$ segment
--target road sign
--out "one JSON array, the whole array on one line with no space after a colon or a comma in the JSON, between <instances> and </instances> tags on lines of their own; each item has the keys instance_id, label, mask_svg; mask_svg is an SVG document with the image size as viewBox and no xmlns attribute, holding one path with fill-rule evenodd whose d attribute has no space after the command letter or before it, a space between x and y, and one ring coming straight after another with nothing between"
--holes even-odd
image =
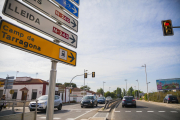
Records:
<instances>
[{"instance_id":1,"label":"road sign","mask_svg":"<svg viewBox=\"0 0 180 120\"><path fill-rule=\"evenodd\" d=\"M5 80L5 85L13 85L14 84L14 80Z\"/></svg>"},{"instance_id":2,"label":"road sign","mask_svg":"<svg viewBox=\"0 0 180 120\"><path fill-rule=\"evenodd\" d=\"M13 86L7 86L5 87L3 88L5 89L12 89Z\"/></svg>"},{"instance_id":3,"label":"road sign","mask_svg":"<svg viewBox=\"0 0 180 120\"><path fill-rule=\"evenodd\" d=\"M80 4L80 0L70 0L72 1L77 5L79 6Z\"/></svg>"},{"instance_id":4,"label":"road sign","mask_svg":"<svg viewBox=\"0 0 180 120\"><path fill-rule=\"evenodd\" d=\"M61 9L55 5L51 2L47 0L45 0L42 2L41 3L37 1L33 0L22 0L25 2L33 7L34 7L50 17L58 21L59 22L60 22L64 25L70 29L75 30L73 31L78 32L78 21L69 15Z\"/></svg>"},{"instance_id":5,"label":"road sign","mask_svg":"<svg viewBox=\"0 0 180 120\"><path fill-rule=\"evenodd\" d=\"M10 79L14 80L14 76L9 76L11 77L6 77L6 79L10 80Z\"/></svg>"},{"instance_id":6,"label":"road sign","mask_svg":"<svg viewBox=\"0 0 180 120\"><path fill-rule=\"evenodd\" d=\"M65 85L58 85L58 89L59 88L65 89Z\"/></svg>"},{"instance_id":7,"label":"road sign","mask_svg":"<svg viewBox=\"0 0 180 120\"><path fill-rule=\"evenodd\" d=\"M68 0L51 0L53 1L64 8L71 14L75 16L77 19L79 16L79 8L77 7L72 3Z\"/></svg>"},{"instance_id":8,"label":"road sign","mask_svg":"<svg viewBox=\"0 0 180 120\"><path fill-rule=\"evenodd\" d=\"M10 90L10 92L8 93L13 94L14 92L14 90Z\"/></svg>"},{"instance_id":9,"label":"road sign","mask_svg":"<svg viewBox=\"0 0 180 120\"><path fill-rule=\"evenodd\" d=\"M1 20L0 25L0 42L4 44L10 45L16 48L33 54L47 58L53 60L61 62L69 65L76 66L76 52L73 51L54 43L54 42L47 40L37 35L30 32L11 23L4 20Z\"/></svg>"},{"instance_id":10,"label":"road sign","mask_svg":"<svg viewBox=\"0 0 180 120\"><path fill-rule=\"evenodd\" d=\"M5 86L1 84L4 84L4 82L0 82L0 87L1 87Z\"/></svg>"},{"instance_id":11,"label":"road sign","mask_svg":"<svg viewBox=\"0 0 180 120\"><path fill-rule=\"evenodd\" d=\"M3 10L3 14L11 18L16 20L21 23L32 28L57 40L62 41L62 42L75 48L77 48L77 40L78 36L73 33L62 27L61 27L57 24L43 16L35 11L24 5L18 1L14 0L6 0Z\"/></svg>"}]
</instances>

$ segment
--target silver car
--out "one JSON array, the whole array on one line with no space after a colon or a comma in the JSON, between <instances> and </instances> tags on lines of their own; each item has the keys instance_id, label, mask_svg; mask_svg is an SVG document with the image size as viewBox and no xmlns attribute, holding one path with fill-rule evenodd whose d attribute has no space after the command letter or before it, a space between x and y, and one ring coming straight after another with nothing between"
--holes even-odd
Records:
<instances>
[{"instance_id":1,"label":"silver car","mask_svg":"<svg viewBox=\"0 0 180 120\"><path fill-rule=\"evenodd\" d=\"M37 106L37 110L40 111L45 111L46 112L47 107L48 95L44 95L42 96L37 99L38 101ZM61 96L55 95L54 102L54 108L58 108L56 109L61 110L62 108L62 101L60 97ZM29 110L32 111L36 109L36 103L37 102L33 101L29 103Z\"/></svg>"}]
</instances>

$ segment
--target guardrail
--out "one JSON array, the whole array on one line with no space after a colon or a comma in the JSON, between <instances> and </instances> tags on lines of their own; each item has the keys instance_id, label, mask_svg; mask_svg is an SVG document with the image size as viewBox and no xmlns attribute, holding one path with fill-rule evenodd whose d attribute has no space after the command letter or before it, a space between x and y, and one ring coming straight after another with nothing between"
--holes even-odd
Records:
<instances>
[{"instance_id":1,"label":"guardrail","mask_svg":"<svg viewBox=\"0 0 180 120\"><path fill-rule=\"evenodd\" d=\"M106 109L113 108L117 103L121 101L121 99L117 99L115 100L109 100L105 102L104 111Z\"/></svg>"},{"instance_id":2,"label":"guardrail","mask_svg":"<svg viewBox=\"0 0 180 120\"><path fill-rule=\"evenodd\" d=\"M25 120L25 116L31 116L32 119L29 120L36 120L37 116L37 104L38 100L36 100L36 108L34 114L34 118L32 115L33 114L31 111L28 115L28 113L25 113L25 108L26 102L32 102L27 100L22 101L18 100L0 100L0 106L2 102L3 103L12 103L12 114L8 115L0 116L0 120L6 120L8 117L8 119L13 117L17 117L21 116L22 119L18 119L21 120ZM16 103L19 102L23 103L23 113L19 114L13 114L16 112L14 111L15 103ZM27 120L27 117L26 118Z\"/></svg>"}]
</instances>

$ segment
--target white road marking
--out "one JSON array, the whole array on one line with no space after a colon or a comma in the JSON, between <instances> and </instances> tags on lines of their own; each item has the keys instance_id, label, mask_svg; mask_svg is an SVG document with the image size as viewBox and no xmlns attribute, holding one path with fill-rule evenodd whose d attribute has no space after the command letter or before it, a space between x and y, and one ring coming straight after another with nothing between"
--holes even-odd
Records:
<instances>
[{"instance_id":1,"label":"white road marking","mask_svg":"<svg viewBox=\"0 0 180 120\"><path fill-rule=\"evenodd\" d=\"M46 117L40 117L38 118L46 119Z\"/></svg>"},{"instance_id":2,"label":"white road marking","mask_svg":"<svg viewBox=\"0 0 180 120\"><path fill-rule=\"evenodd\" d=\"M149 112L155 112L153 111L146 111Z\"/></svg>"},{"instance_id":3,"label":"white road marking","mask_svg":"<svg viewBox=\"0 0 180 120\"><path fill-rule=\"evenodd\" d=\"M93 116L94 118L98 113L98 112Z\"/></svg>"},{"instance_id":4,"label":"white road marking","mask_svg":"<svg viewBox=\"0 0 180 120\"><path fill-rule=\"evenodd\" d=\"M36 116L40 116L42 115L38 115Z\"/></svg>"},{"instance_id":5,"label":"white road marking","mask_svg":"<svg viewBox=\"0 0 180 120\"><path fill-rule=\"evenodd\" d=\"M169 112L178 113L177 111L176 111L171 111Z\"/></svg>"},{"instance_id":6,"label":"white road marking","mask_svg":"<svg viewBox=\"0 0 180 120\"><path fill-rule=\"evenodd\" d=\"M106 119L108 117L109 113L107 113L106 115Z\"/></svg>"},{"instance_id":7,"label":"white road marking","mask_svg":"<svg viewBox=\"0 0 180 120\"><path fill-rule=\"evenodd\" d=\"M76 120L73 118L68 118L65 120Z\"/></svg>"},{"instance_id":8,"label":"white road marking","mask_svg":"<svg viewBox=\"0 0 180 120\"><path fill-rule=\"evenodd\" d=\"M52 118L55 119L62 119L60 118Z\"/></svg>"},{"instance_id":9,"label":"white road marking","mask_svg":"<svg viewBox=\"0 0 180 120\"><path fill-rule=\"evenodd\" d=\"M124 111L127 112L132 112L130 111Z\"/></svg>"},{"instance_id":10,"label":"white road marking","mask_svg":"<svg viewBox=\"0 0 180 120\"><path fill-rule=\"evenodd\" d=\"M164 111L157 111L160 112L166 112Z\"/></svg>"},{"instance_id":11,"label":"white road marking","mask_svg":"<svg viewBox=\"0 0 180 120\"><path fill-rule=\"evenodd\" d=\"M97 109L94 109L90 110L90 111L83 114L75 118L74 119L74 120L90 112L94 110L95 110Z\"/></svg>"},{"instance_id":12,"label":"white road marking","mask_svg":"<svg viewBox=\"0 0 180 120\"><path fill-rule=\"evenodd\" d=\"M121 112L119 111L113 111L116 112Z\"/></svg>"},{"instance_id":13,"label":"white road marking","mask_svg":"<svg viewBox=\"0 0 180 120\"><path fill-rule=\"evenodd\" d=\"M141 111L135 111L138 112L143 112Z\"/></svg>"}]
</instances>

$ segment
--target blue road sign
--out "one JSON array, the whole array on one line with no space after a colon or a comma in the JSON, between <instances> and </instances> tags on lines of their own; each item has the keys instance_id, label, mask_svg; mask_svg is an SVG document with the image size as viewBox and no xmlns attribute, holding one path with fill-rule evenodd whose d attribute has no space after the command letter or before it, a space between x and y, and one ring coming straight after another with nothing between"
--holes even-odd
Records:
<instances>
[{"instance_id":1,"label":"blue road sign","mask_svg":"<svg viewBox=\"0 0 180 120\"><path fill-rule=\"evenodd\" d=\"M70 0L76 3L78 6L80 4L80 0Z\"/></svg>"},{"instance_id":2,"label":"blue road sign","mask_svg":"<svg viewBox=\"0 0 180 120\"><path fill-rule=\"evenodd\" d=\"M72 3L68 0L52 0L55 2L60 5L73 15L77 18L79 17L79 8L77 7Z\"/></svg>"}]
</instances>

